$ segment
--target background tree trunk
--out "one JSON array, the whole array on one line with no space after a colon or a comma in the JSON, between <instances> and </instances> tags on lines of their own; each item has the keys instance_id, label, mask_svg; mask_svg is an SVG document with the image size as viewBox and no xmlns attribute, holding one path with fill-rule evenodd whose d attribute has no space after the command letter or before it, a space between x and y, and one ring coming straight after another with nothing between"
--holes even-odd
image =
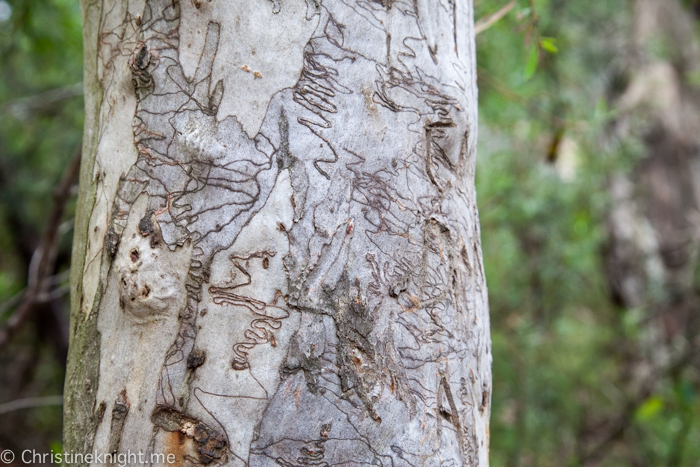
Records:
<instances>
[{"instance_id":1,"label":"background tree trunk","mask_svg":"<svg viewBox=\"0 0 700 467\"><path fill-rule=\"evenodd\" d=\"M65 394L65 449L72 452L174 454L178 464L249 465L488 465L488 426L491 384L489 326L474 185L477 108L471 1L291 1L151 0L147 1L85 0L86 130L74 253L71 344Z\"/></svg>"},{"instance_id":2,"label":"background tree trunk","mask_svg":"<svg viewBox=\"0 0 700 467\"><path fill-rule=\"evenodd\" d=\"M697 283L699 260L700 163L698 158L700 115L700 97L691 78L700 65L700 45L695 38L693 17L684 5L676 0L634 0L628 51L621 66L624 88L610 91L613 104L620 112L610 126L607 141L637 139L637 154L609 180L611 206L608 216L608 244L604 255L613 301L623 309L634 310L637 330L616 345L624 350L625 362L620 371L620 386L627 401L615 414L589 428L581 440L590 447L583 457L587 465L595 465L621 441L631 443L636 435L632 429L636 412L652 396L668 390L682 413L672 439L666 463L670 465L680 465L692 422L691 411L681 389L682 374L692 368L700 350L700 319L697 311L700 299ZM652 462L645 458L640 464Z\"/></svg>"}]
</instances>

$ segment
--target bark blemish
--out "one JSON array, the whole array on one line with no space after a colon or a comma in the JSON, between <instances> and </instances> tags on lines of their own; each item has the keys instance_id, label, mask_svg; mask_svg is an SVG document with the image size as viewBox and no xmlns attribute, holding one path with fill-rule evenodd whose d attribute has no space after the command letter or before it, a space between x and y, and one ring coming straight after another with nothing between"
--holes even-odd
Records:
<instances>
[{"instance_id":1,"label":"bark blemish","mask_svg":"<svg viewBox=\"0 0 700 467\"><path fill-rule=\"evenodd\" d=\"M117 252L120 239L120 237L115 231L113 227L110 227L107 232L105 236L105 250L110 258L113 258Z\"/></svg>"},{"instance_id":2,"label":"bark blemish","mask_svg":"<svg viewBox=\"0 0 700 467\"><path fill-rule=\"evenodd\" d=\"M123 389L116 400L112 409L109 442L109 452L114 454L118 450L121 439L124 426L130 407L127 397L126 389Z\"/></svg>"},{"instance_id":3,"label":"bark blemish","mask_svg":"<svg viewBox=\"0 0 700 467\"><path fill-rule=\"evenodd\" d=\"M176 246L172 251L162 240L162 233L153 211L145 210L146 198L141 197L135 206L121 240L120 245L114 259L114 264L119 282L119 302L127 313L139 323L157 321L159 317L184 308L186 297L187 266L192 253L192 243L186 240L182 246ZM140 212L146 211L143 216L134 216Z\"/></svg>"},{"instance_id":4,"label":"bark blemish","mask_svg":"<svg viewBox=\"0 0 700 467\"><path fill-rule=\"evenodd\" d=\"M446 375L441 375L440 380L440 387L438 393L442 393L447 400L448 407L440 407L441 415L455 427L463 459L464 461L464 452L469 449L469 444L465 439L465 433L460 418L458 409L448 380Z\"/></svg>"},{"instance_id":5,"label":"bark blemish","mask_svg":"<svg viewBox=\"0 0 700 467\"><path fill-rule=\"evenodd\" d=\"M337 309L333 316L336 328L336 334L338 339L337 362L342 392L354 391L363 403L370 417L376 422L381 423L381 419L374 409L374 404L376 400L375 389L380 383L381 372L376 360L376 352L370 338L374 325L370 311L360 292L359 281L356 280L354 286L350 286L348 279L340 281L345 287L338 287L335 291L346 290L345 297L333 299Z\"/></svg>"},{"instance_id":6,"label":"bark blemish","mask_svg":"<svg viewBox=\"0 0 700 467\"><path fill-rule=\"evenodd\" d=\"M139 222L138 230L143 236L147 236L153 232L155 228L156 223L152 212L148 212Z\"/></svg>"},{"instance_id":7,"label":"bark blemish","mask_svg":"<svg viewBox=\"0 0 700 467\"><path fill-rule=\"evenodd\" d=\"M152 62L151 59L151 55L147 48L146 44L142 42L138 44L129 61L129 65L132 73L132 82L136 93L137 99L141 100L153 90L154 84L149 68Z\"/></svg>"},{"instance_id":8,"label":"bark blemish","mask_svg":"<svg viewBox=\"0 0 700 467\"><path fill-rule=\"evenodd\" d=\"M183 457L187 454L186 444L189 439L199 456L199 461L204 464L208 464L215 460L225 460L226 443L224 435L211 427L200 421L167 407L159 407L153 414L151 418L154 425L172 433L168 438L170 442L170 446L174 453Z\"/></svg>"},{"instance_id":9,"label":"bark blemish","mask_svg":"<svg viewBox=\"0 0 700 467\"><path fill-rule=\"evenodd\" d=\"M318 357L314 356L312 348L309 355L302 351L298 342L295 338L291 343L287 359L281 370L281 379L284 380L290 375L295 374L299 371L303 371L308 390L313 394L319 393L318 380L321 373L321 366Z\"/></svg>"},{"instance_id":10,"label":"bark blemish","mask_svg":"<svg viewBox=\"0 0 700 467\"><path fill-rule=\"evenodd\" d=\"M187 445L188 438L185 434L179 431L174 431L166 433L164 444L166 457L170 455L174 456L175 465L185 465L185 460L188 455L190 450Z\"/></svg>"},{"instance_id":11,"label":"bark blemish","mask_svg":"<svg viewBox=\"0 0 700 467\"><path fill-rule=\"evenodd\" d=\"M206 354L203 350L199 349L195 349L188 355L187 362L187 369L194 370L199 367L203 365L206 359Z\"/></svg>"},{"instance_id":12,"label":"bark blemish","mask_svg":"<svg viewBox=\"0 0 700 467\"><path fill-rule=\"evenodd\" d=\"M106 410L106 403L107 402L103 401L99 404L96 415L97 421L97 425L101 424L103 420Z\"/></svg>"}]
</instances>

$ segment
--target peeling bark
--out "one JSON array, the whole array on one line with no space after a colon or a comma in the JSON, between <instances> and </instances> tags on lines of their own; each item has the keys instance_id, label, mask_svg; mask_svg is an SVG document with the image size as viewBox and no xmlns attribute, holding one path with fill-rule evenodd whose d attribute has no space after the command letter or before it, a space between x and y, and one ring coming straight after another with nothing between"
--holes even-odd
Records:
<instances>
[{"instance_id":1,"label":"peeling bark","mask_svg":"<svg viewBox=\"0 0 700 467\"><path fill-rule=\"evenodd\" d=\"M72 343L66 409L66 448L81 451L174 454L178 465L488 465L488 425L491 383L489 326L473 177L477 126L472 7L470 1L395 1L373 2L303 0L238 2L175 0L84 2L87 61L96 60L86 76L96 117L87 119L82 199L85 210L75 254L81 273L75 275ZM83 377L91 379L90 392L76 383Z\"/></svg>"}]
</instances>

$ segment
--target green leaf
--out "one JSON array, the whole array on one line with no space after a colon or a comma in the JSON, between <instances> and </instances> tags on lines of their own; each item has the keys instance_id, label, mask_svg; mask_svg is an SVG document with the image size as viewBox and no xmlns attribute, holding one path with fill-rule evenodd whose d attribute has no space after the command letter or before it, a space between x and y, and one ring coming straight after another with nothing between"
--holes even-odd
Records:
<instances>
[{"instance_id":1,"label":"green leaf","mask_svg":"<svg viewBox=\"0 0 700 467\"><path fill-rule=\"evenodd\" d=\"M539 49L537 46L533 46L530 52L525 70L525 79L528 80L534 75L537 70L539 62Z\"/></svg>"},{"instance_id":2,"label":"green leaf","mask_svg":"<svg viewBox=\"0 0 700 467\"><path fill-rule=\"evenodd\" d=\"M650 396L637 410L637 416L639 420L643 421L647 421L651 419L660 413L664 405L663 401L660 397L656 396Z\"/></svg>"},{"instance_id":3,"label":"green leaf","mask_svg":"<svg viewBox=\"0 0 700 467\"><path fill-rule=\"evenodd\" d=\"M556 44L556 38L550 37L540 37L540 46L546 51L552 54L558 54L559 50Z\"/></svg>"}]
</instances>

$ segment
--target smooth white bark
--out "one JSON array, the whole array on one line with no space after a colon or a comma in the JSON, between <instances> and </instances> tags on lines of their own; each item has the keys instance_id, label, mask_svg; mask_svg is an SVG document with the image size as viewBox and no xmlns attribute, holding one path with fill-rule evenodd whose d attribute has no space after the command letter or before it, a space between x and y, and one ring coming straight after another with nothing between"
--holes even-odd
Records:
<instances>
[{"instance_id":1,"label":"smooth white bark","mask_svg":"<svg viewBox=\"0 0 700 467\"><path fill-rule=\"evenodd\" d=\"M96 452L174 453L179 465L488 465L488 425L491 383L489 326L473 177L476 139L476 96L472 7L469 1L256 0L249 2L214 0L102 1L99 20L96 48L86 43L86 51L97 54L97 77L102 93L94 155L94 204L90 211L74 342L84 346L88 335L99 337L99 373L95 369L96 390L84 396L68 383L69 398L93 409L81 419L69 402L66 426L83 426Z\"/></svg>"}]
</instances>

